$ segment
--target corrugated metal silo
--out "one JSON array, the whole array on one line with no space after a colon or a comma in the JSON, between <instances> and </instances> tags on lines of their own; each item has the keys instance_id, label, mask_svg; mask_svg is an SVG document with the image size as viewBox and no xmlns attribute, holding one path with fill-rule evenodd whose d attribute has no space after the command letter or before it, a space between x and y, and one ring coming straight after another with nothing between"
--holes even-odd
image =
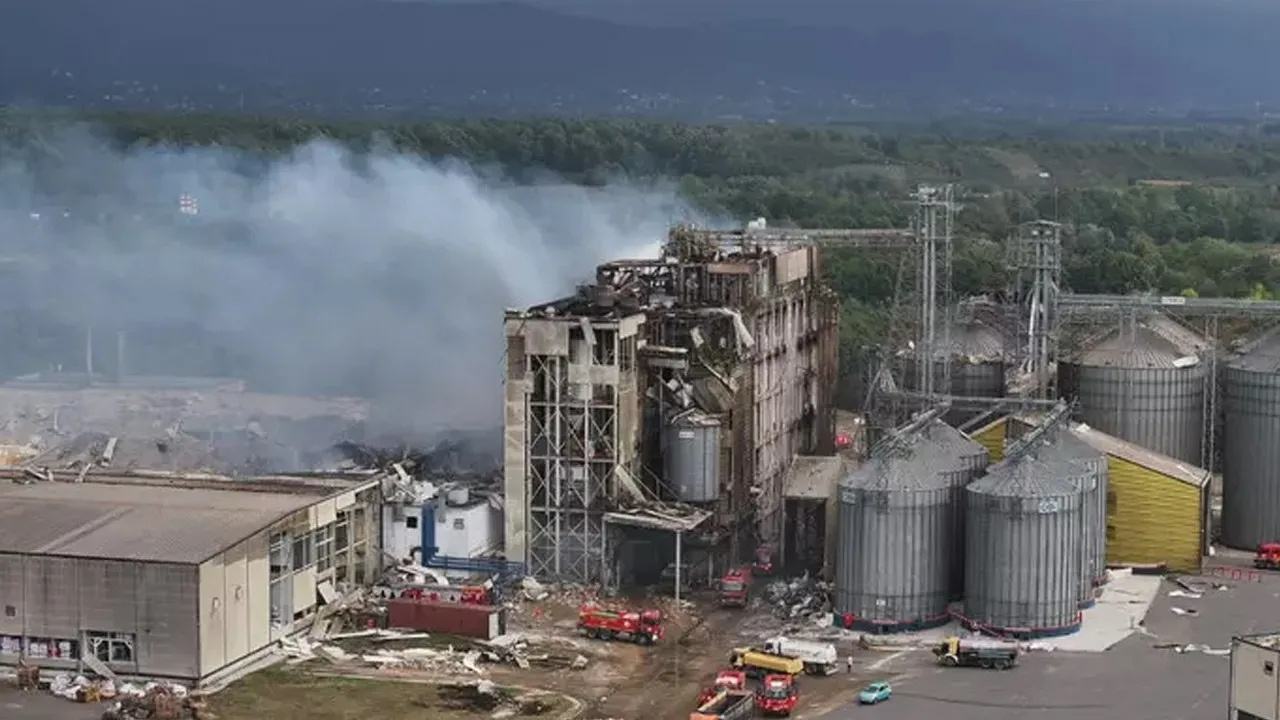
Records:
<instances>
[{"instance_id":1,"label":"corrugated metal silo","mask_svg":"<svg viewBox=\"0 0 1280 720\"><path fill-rule=\"evenodd\" d=\"M923 431L925 440L945 459L955 458L953 472L944 473L952 492L952 544L949 577L950 599L957 600L963 596L964 587L965 507L965 488L982 474L991 461L986 448L946 423L939 420L929 424Z\"/></svg>"},{"instance_id":2,"label":"corrugated metal silo","mask_svg":"<svg viewBox=\"0 0 1280 720\"><path fill-rule=\"evenodd\" d=\"M1205 422L1206 365L1199 360L1207 345L1193 333L1166 316L1153 315L1134 325L1131 331L1119 329L1088 347L1070 361L1059 363L1059 387L1064 397L1075 398L1077 419L1103 432L1188 463L1200 464Z\"/></svg>"},{"instance_id":3,"label":"corrugated metal silo","mask_svg":"<svg viewBox=\"0 0 1280 720\"><path fill-rule=\"evenodd\" d=\"M839 550L833 607L838 617L851 615L854 627L875 632L894 632L942 625L948 621L950 554L954 544L952 507L954 478L940 474L940 468L957 468L955 458L946 458L915 436L905 457L873 457L841 483L839 513Z\"/></svg>"},{"instance_id":4,"label":"corrugated metal silo","mask_svg":"<svg viewBox=\"0 0 1280 720\"><path fill-rule=\"evenodd\" d=\"M1077 476L1083 471L1076 463L1048 462L1025 456L1001 463L967 488L967 523L965 616L968 623L1018 637L1039 637L1066 634L1080 629L1079 600L1080 596L1083 498L1078 488L1082 485Z\"/></svg>"},{"instance_id":5,"label":"corrugated metal silo","mask_svg":"<svg viewBox=\"0 0 1280 720\"><path fill-rule=\"evenodd\" d=\"M1223 372L1223 400L1224 418L1222 540L1226 546L1243 549L1254 549L1260 543L1280 540L1280 332L1264 337L1227 362Z\"/></svg>"},{"instance_id":6,"label":"corrugated metal silo","mask_svg":"<svg viewBox=\"0 0 1280 720\"><path fill-rule=\"evenodd\" d=\"M719 419L700 413L689 413L675 418L663 426L662 446L666 480L679 499L686 502L714 502L719 497L721 425Z\"/></svg>"},{"instance_id":7,"label":"corrugated metal silo","mask_svg":"<svg viewBox=\"0 0 1280 720\"><path fill-rule=\"evenodd\" d=\"M1069 478L1079 483L1078 489L1083 495L1081 562L1081 607L1090 607L1096 600L1095 586L1106 581L1106 552L1108 472L1108 460L1106 456L1072 434L1068 428L1061 428L1049 436L1045 445L1035 455L1044 461L1074 463L1082 472Z\"/></svg>"},{"instance_id":8,"label":"corrugated metal silo","mask_svg":"<svg viewBox=\"0 0 1280 720\"><path fill-rule=\"evenodd\" d=\"M953 322L948 338L951 376L950 394L961 397L1001 397L1005 396L1006 368L1003 337L1000 332L985 322L969 317ZM906 389L918 389L918 380L916 367L917 357L907 352L902 359L902 377ZM958 426L981 412L968 409L957 409L949 412L946 417L949 423ZM935 378L941 379L943 367L940 362L935 365Z\"/></svg>"}]
</instances>

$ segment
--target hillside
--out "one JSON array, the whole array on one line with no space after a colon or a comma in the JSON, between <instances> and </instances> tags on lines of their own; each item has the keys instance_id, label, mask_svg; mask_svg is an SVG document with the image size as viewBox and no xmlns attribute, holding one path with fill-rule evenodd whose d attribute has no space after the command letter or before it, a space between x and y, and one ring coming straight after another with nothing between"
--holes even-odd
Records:
<instances>
[{"instance_id":1,"label":"hillside","mask_svg":"<svg viewBox=\"0 0 1280 720\"><path fill-rule=\"evenodd\" d=\"M566 113L832 118L913 108L991 111L1032 108L1062 113L1083 108L1136 112L1280 104L1280 90L1262 76L1280 57L1266 29L1280 26L1280 8L1251 2L1043 0L905 0L889 3L856 0L839 5L808 0L797 7L795 24L770 19L760 6L692 1L686 8L664 0L651 5L648 18L668 26L638 25L635 4L605 3L593 8L575 0L544 0L574 14L512 3L387 2L382 0L238 0L167 3L160 0L11 0L0 28L0 101L135 107L305 108L327 112Z\"/></svg>"}]
</instances>

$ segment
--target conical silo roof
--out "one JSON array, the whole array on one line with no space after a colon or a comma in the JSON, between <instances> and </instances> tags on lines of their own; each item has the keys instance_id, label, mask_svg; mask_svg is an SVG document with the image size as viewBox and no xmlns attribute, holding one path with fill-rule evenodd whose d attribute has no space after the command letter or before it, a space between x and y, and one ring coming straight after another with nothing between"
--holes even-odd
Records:
<instances>
[{"instance_id":1,"label":"conical silo roof","mask_svg":"<svg viewBox=\"0 0 1280 720\"><path fill-rule=\"evenodd\" d=\"M1022 456L999 463L993 467L988 474L969 485L970 492L997 497L1058 497L1080 494L1079 485L1072 480L1087 470L1078 464L1061 461L1049 461L1031 456Z\"/></svg>"}]
</instances>

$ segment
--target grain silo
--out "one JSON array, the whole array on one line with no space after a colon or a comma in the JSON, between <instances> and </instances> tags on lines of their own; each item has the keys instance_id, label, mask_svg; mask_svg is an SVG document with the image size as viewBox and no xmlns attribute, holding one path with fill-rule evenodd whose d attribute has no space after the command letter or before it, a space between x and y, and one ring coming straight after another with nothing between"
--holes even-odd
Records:
<instances>
[{"instance_id":1,"label":"grain silo","mask_svg":"<svg viewBox=\"0 0 1280 720\"><path fill-rule=\"evenodd\" d=\"M1100 431L1185 462L1200 464L1205 425L1206 368L1200 356L1207 346L1200 337L1166 316L1154 314L1128 327L1118 329L1090 344L1068 361L1059 364L1059 387L1063 396L1076 399L1076 419Z\"/></svg>"},{"instance_id":2,"label":"grain silo","mask_svg":"<svg viewBox=\"0 0 1280 720\"><path fill-rule=\"evenodd\" d=\"M1081 558L1081 585L1080 607L1091 607L1096 599L1095 587L1105 582L1106 574L1107 497L1108 461L1107 457L1087 443L1074 436L1067 427L1062 427L1047 436L1045 443L1035 451L1037 457L1048 462L1075 463L1080 469L1079 474L1071 475L1070 479L1079 483L1078 489L1083 495Z\"/></svg>"},{"instance_id":3,"label":"grain silo","mask_svg":"<svg viewBox=\"0 0 1280 720\"><path fill-rule=\"evenodd\" d=\"M1081 619L1078 603L1080 598L1083 498L1078 488L1083 484L1077 477L1083 470L1075 463L1047 462L1027 455L1002 462L967 488L965 620L967 624L1022 638L1067 634L1079 629Z\"/></svg>"},{"instance_id":4,"label":"grain silo","mask_svg":"<svg viewBox=\"0 0 1280 720\"><path fill-rule=\"evenodd\" d=\"M676 416L662 427L661 442L665 479L680 501L700 503L717 501L719 494L721 442L721 424L718 418L696 411L689 411Z\"/></svg>"},{"instance_id":5,"label":"grain silo","mask_svg":"<svg viewBox=\"0 0 1280 720\"><path fill-rule=\"evenodd\" d=\"M964 588L965 506L965 488L982 474L990 462L990 456L985 448L953 427L940 420L935 420L924 429L923 436L931 448L940 453L942 458L954 458L955 465L950 472L944 473L944 477L949 479L952 492L952 531L953 537L949 575L950 598L956 601L962 597Z\"/></svg>"},{"instance_id":6,"label":"grain silo","mask_svg":"<svg viewBox=\"0 0 1280 720\"><path fill-rule=\"evenodd\" d=\"M1280 333L1271 333L1243 348L1241 353L1227 362L1223 372L1223 400L1224 424L1222 526L1221 535L1224 545L1241 549L1254 549L1258 544L1280 540Z\"/></svg>"},{"instance_id":7,"label":"grain silo","mask_svg":"<svg viewBox=\"0 0 1280 720\"><path fill-rule=\"evenodd\" d=\"M949 586L954 519L952 512L955 478L946 472L958 472L959 460L944 455L916 434L886 456L873 457L841 483L839 511L839 548L833 609L838 617L850 619L852 627L874 632L890 632L938 626L948 622Z\"/></svg>"},{"instance_id":8,"label":"grain silo","mask_svg":"<svg viewBox=\"0 0 1280 720\"><path fill-rule=\"evenodd\" d=\"M941 380L945 368L940 361L947 353L950 357L950 394L959 397L1004 397L1006 387L1006 368L1003 336L990 319L978 319L974 304L961 305L946 337L946 349L935 353L935 384ZM901 375L906 390L918 389L918 357L909 352L903 354ZM946 420L953 425L959 425L982 412L975 410L960 408L947 413ZM945 388L937 387L938 392L944 392Z\"/></svg>"}]
</instances>

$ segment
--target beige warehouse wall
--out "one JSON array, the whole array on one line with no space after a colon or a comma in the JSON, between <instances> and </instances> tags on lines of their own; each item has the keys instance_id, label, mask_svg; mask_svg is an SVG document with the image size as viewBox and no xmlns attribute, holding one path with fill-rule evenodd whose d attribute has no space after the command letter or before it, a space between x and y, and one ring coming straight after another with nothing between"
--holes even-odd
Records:
<instances>
[{"instance_id":1,"label":"beige warehouse wall","mask_svg":"<svg viewBox=\"0 0 1280 720\"><path fill-rule=\"evenodd\" d=\"M270 587L268 545L269 532L263 531L203 563L199 569L200 616L199 621L200 655L200 674L206 675L262 649L270 643Z\"/></svg>"}]
</instances>

